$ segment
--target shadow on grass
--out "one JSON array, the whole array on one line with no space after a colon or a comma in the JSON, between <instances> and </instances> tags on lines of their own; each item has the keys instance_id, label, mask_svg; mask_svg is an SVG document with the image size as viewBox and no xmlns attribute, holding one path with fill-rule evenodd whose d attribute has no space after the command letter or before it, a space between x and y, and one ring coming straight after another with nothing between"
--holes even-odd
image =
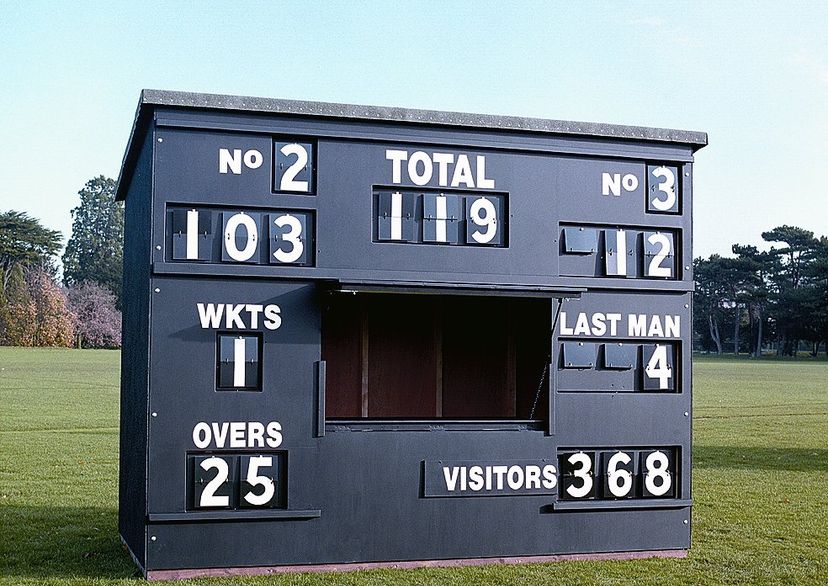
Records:
<instances>
[{"instance_id":1,"label":"shadow on grass","mask_svg":"<svg viewBox=\"0 0 828 586\"><path fill-rule=\"evenodd\" d=\"M113 508L80 507L20 506L0 506L0 526L4 527L0 551L0 577L32 578L46 580L52 578L91 578L110 579L127 578L140 576L127 551L122 547L117 529L117 510Z\"/></svg>"},{"instance_id":2,"label":"shadow on grass","mask_svg":"<svg viewBox=\"0 0 828 586\"><path fill-rule=\"evenodd\" d=\"M828 449L779 448L697 445L693 445L693 468L727 468L769 470L783 470L807 472L828 471Z\"/></svg>"}]
</instances>

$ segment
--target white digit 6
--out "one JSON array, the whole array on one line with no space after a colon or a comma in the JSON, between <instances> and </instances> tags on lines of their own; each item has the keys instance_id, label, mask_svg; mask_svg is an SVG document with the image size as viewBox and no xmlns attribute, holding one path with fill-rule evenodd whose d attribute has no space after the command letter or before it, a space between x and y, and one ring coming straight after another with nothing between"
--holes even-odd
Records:
<instances>
[{"instance_id":1,"label":"white digit 6","mask_svg":"<svg viewBox=\"0 0 828 586\"><path fill-rule=\"evenodd\" d=\"M652 175L658 178L664 178L664 181L657 185L658 190L665 194L665 199L653 198L652 202L652 206L659 211L665 211L669 210L675 205L676 197L674 186L675 186L675 176L671 169L661 166L652 171Z\"/></svg>"},{"instance_id":2,"label":"white digit 6","mask_svg":"<svg viewBox=\"0 0 828 586\"><path fill-rule=\"evenodd\" d=\"M286 191L302 191L307 192L309 189L307 181L297 181L295 179L298 174L306 165L308 161L308 154L305 148L301 144L294 143L283 146L280 151L284 156L296 155L298 159L283 172L280 182L280 189Z\"/></svg>"},{"instance_id":3,"label":"white digit 6","mask_svg":"<svg viewBox=\"0 0 828 586\"><path fill-rule=\"evenodd\" d=\"M229 475L229 470L227 462L224 459L216 457L211 457L204 460L200 463L200 467L206 471L213 469L217 469L217 474L205 487L201 495L199 502L199 507L225 507L229 506L229 496L216 496L215 493L219 488L227 479Z\"/></svg>"},{"instance_id":4,"label":"white digit 6","mask_svg":"<svg viewBox=\"0 0 828 586\"><path fill-rule=\"evenodd\" d=\"M608 484L610 492L617 497L624 497L629 493L632 486L632 474L627 470L623 468L616 468L620 464L629 464L632 458L626 453L622 452L618 452L609 459L607 468Z\"/></svg>"},{"instance_id":5,"label":"white digit 6","mask_svg":"<svg viewBox=\"0 0 828 586\"><path fill-rule=\"evenodd\" d=\"M657 344L653 353L645 368L645 375L651 379L659 379L659 389L668 389L669 385L669 381L672 376L671 368L669 368L666 345Z\"/></svg>"},{"instance_id":6,"label":"white digit 6","mask_svg":"<svg viewBox=\"0 0 828 586\"><path fill-rule=\"evenodd\" d=\"M492 241L496 235L497 231L497 216L494 204L486 198L482 197L475 200L470 207L470 213L471 219L475 225L486 228L485 232L481 232L476 229L472 234L472 238L481 245ZM485 211L485 215L480 213Z\"/></svg>"},{"instance_id":7,"label":"white digit 6","mask_svg":"<svg viewBox=\"0 0 828 586\"><path fill-rule=\"evenodd\" d=\"M242 497L251 505L258 506L267 504L272 498L275 493L275 485L273 479L258 474L259 467L272 467L272 457L268 456L251 456L249 462L249 466L247 472L246 481L252 486L263 486L264 488L262 495L257 495L252 491L250 491Z\"/></svg>"},{"instance_id":8,"label":"white digit 6","mask_svg":"<svg viewBox=\"0 0 828 586\"><path fill-rule=\"evenodd\" d=\"M583 483L581 487L577 488L572 485L568 486L566 490L569 495L575 498L581 498L585 496L591 491L593 484L593 479L588 473L592 467L592 462L590 457L582 451L571 455L567 461L571 464L581 464L580 468L574 471L574 477L582 479Z\"/></svg>"},{"instance_id":9,"label":"white digit 6","mask_svg":"<svg viewBox=\"0 0 828 586\"><path fill-rule=\"evenodd\" d=\"M672 276L670 267L662 267L661 264L670 252L670 240L666 235L659 233L654 233L648 237L648 242L661 247L650 262L648 272L648 276L665 277L670 277Z\"/></svg>"},{"instance_id":10,"label":"white digit 6","mask_svg":"<svg viewBox=\"0 0 828 586\"><path fill-rule=\"evenodd\" d=\"M299 238L301 235L302 227L301 223L296 217L287 214L278 217L274 220L274 224L279 227L283 227L286 225L290 227L290 231L282 236L283 240L291 243L292 247L290 251L286 252L280 249L276 250L272 255L279 261L285 263L295 262L302 256L304 248L302 242Z\"/></svg>"},{"instance_id":11,"label":"white digit 6","mask_svg":"<svg viewBox=\"0 0 828 586\"><path fill-rule=\"evenodd\" d=\"M670 490L672 482L669 472L669 461L666 455L659 450L648 455L645 464L646 469L645 480L645 485L650 494L657 496L663 495ZM656 484L655 479L661 479L660 484Z\"/></svg>"}]
</instances>

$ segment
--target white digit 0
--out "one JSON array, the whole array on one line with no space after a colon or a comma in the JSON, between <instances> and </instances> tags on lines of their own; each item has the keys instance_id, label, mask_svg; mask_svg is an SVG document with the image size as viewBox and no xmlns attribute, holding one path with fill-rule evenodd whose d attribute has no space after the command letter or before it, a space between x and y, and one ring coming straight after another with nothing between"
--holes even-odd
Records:
<instances>
[{"instance_id":1,"label":"white digit 0","mask_svg":"<svg viewBox=\"0 0 828 586\"><path fill-rule=\"evenodd\" d=\"M665 195L664 200L657 197L652 198L652 206L659 211L668 211L674 206L676 201L675 186L675 176L672 170L664 166L661 166L652 171L652 176L665 179L657 185L657 189Z\"/></svg>"},{"instance_id":2,"label":"white digit 0","mask_svg":"<svg viewBox=\"0 0 828 586\"><path fill-rule=\"evenodd\" d=\"M654 245L660 246L659 250L650 261L648 271L648 276L665 277L672 277L672 272L670 267L662 267L661 264L670 252L671 247L669 238L665 234L655 233L648 237L648 242Z\"/></svg>"},{"instance_id":3,"label":"white digit 0","mask_svg":"<svg viewBox=\"0 0 828 586\"><path fill-rule=\"evenodd\" d=\"M618 452L609 459L607 468L608 484L611 494L617 497L624 497L630 492L632 485L632 474L627 470L623 468L618 468L618 464L629 464L632 458L626 453L622 452Z\"/></svg>"},{"instance_id":4,"label":"white digit 0","mask_svg":"<svg viewBox=\"0 0 828 586\"><path fill-rule=\"evenodd\" d=\"M252 490L243 496L245 501L252 505L257 506L265 505L270 502L275 493L275 485L273 479L258 474L259 467L272 467L272 457L268 456L251 456L249 462L249 466L247 471L246 480L251 486L262 486L264 489L261 495L256 495Z\"/></svg>"},{"instance_id":5,"label":"white digit 0","mask_svg":"<svg viewBox=\"0 0 828 586\"><path fill-rule=\"evenodd\" d=\"M302 229L302 225L298 218L289 214L285 214L275 219L274 224L279 227L289 226L291 230L282 236L283 240L289 242L292 246L291 250L287 252L282 250L281 248L276 250L273 255L277 260L283 263L291 263L296 261L302 256L304 249L303 243L300 239Z\"/></svg>"},{"instance_id":6,"label":"white digit 0","mask_svg":"<svg viewBox=\"0 0 828 586\"><path fill-rule=\"evenodd\" d=\"M472 238L477 242L481 244L489 243L495 238L497 231L497 214L494 204L488 199L482 197L475 200L470 207L470 214L472 222L477 226L486 228L484 232L476 230L472 233Z\"/></svg>"},{"instance_id":7,"label":"white digit 0","mask_svg":"<svg viewBox=\"0 0 828 586\"><path fill-rule=\"evenodd\" d=\"M227 221L225 228L225 248L228 255L233 259L241 262L246 261L251 258L257 249L258 231L255 220L250 216L243 213L233 214ZM240 251L236 245L236 235L240 225L245 226L247 233L247 240L244 248Z\"/></svg>"},{"instance_id":8,"label":"white digit 0","mask_svg":"<svg viewBox=\"0 0 828 586\"><path fill-rule=\"evenodd\" d=\"M670 490L672 483L672 479L669 470L669 461L666 455L660 451L656 451L647 456L645 464L646 469L645 480L645 485L649 493L655 496L661 496L665 494ZM660 479L660 483L656 484L656 479Z\"/></svg>"},{"instance_id":9,"label":"white digit 0","mask_svg":"<svg viewBox=\"0 0 828 586\"><path fill-rule=\"evenodd\" d=\"M308 152L303 146L297 143L284 145L279 151L285 156L296 155L298 159L283 172L280 182L280 189L286 191L301 191L306 192L309 190L308 181L303 181L295 179L299 172L307 165L308 159Z\"/></svg>"},{"instance_id":10,"label":"white digit 0","mask_svg":"<svg viewBox=\"0 0 828 586\"><path fill-rule=\"evenodd\" d=\"M213 469L217 469L217 474L205 487L201 495L199 502L199 507L224 507L229 506L229 496L226 495L220 496L214 494L227 479L229 475L229 470L227 462L224 459L216 457L211 457L204 460L200 463L200 467L206 471Z\"/></svg>"},{"instance_id":11,"label":"white digit 0","mask_svg":"<svg viewBox=\"0 0 828 586\"><path fill-rule=\"evenodd\" d=\"M581 498L587 495L591 491L593 484L593 480L589 473L592 467L592 462L590 457L581 451L570 456L567 461L571 464L581 464L581 468L574 470L575 477L581 479L583 483L579 489L572 485L568 486L566 490L569 495L575 498Z\"/></svg>"},{"instance_id":12,"label":"white digit 0","mask_svg":"<svg viewBox=\"0 0 828 586\"><path fill-rule=\"evenodd\" d=\"M672 376L672 372L668 365L667 346L665 345L657 344L653 353L645 368L645 375L651 379L659 379L659 389L669 389L669 381Z\"/></svg>"}]
</instances>

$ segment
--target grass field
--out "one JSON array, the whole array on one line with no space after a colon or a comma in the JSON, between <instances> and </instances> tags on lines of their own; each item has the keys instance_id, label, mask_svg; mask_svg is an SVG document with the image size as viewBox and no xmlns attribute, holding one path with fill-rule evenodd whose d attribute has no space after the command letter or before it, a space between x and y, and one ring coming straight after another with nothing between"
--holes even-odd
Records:
<instances>
[{"instance_id":1,"label":"grass field","mask_svg":"<svg viewBox=\"0 0 828 586\"><path fill-rule=\"evenodd\" d=\"M693 546L688 559L611 562L587 562L453 569L385 570L339 574L200 580L189 583L218 584L576 584L828 584L828 362L802 360L787 362L698 358L695 367ZM118 352L0 348L0 584L139 584L139 578L117 535Z\"/></svg>"}]
</instances>

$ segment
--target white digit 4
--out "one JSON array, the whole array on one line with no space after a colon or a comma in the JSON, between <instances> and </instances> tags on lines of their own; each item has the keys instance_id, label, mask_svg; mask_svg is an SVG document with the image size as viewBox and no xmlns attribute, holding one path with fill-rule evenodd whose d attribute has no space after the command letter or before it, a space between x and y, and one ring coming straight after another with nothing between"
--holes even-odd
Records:
<instances>
[{"instance_id":1,"label":"white digit 4","mask_svg":"<svg viewBox=\"0 0 828 586\"><path fill-rule=\"evenodd\" d=\"M285 156L296 155L298 159L283 172L280 182L280 189L286 191L300 191L307 192L309 188L307 181L298 181L295 179L299 172L307 165L308 159L308 152L303 146L297 143L284 145L279 151Z\"/></svg>"},{"instance_id":2,"label":"white digit 4","mask_svg":"<svg viewBox=\"0 0 828 586\"><path fill-rule=\"evenodd\" d=\"M472 222L479 227L485 227L484 233L476 229L472 234L472 238L477 242L481 244L489 243L495 238L497 231L497 214L494 204L488 199L482 197L475 200L470 207L470 214Z\"/></svg>"},{"instance_id":3,"label":"white digit 4","mask_svg":"<svg viewBox=\"0 0 828 586\"><path fill-rule=\"evenodd\" d=\"M283 263L291 263L296 261L302 256L304 249L303 243L300 239L302 228L301 222L294 216L286 214L275 219L274 224L279 227L289 226L291 230L282 236L283 240L291 243L292 247L290 251L284 251L278 248L272 255L279 261Z\"/></svg>"},{"instance_id":4,"label":"white digit 4","mask_svg":"<svg viewBox=\"0 0 828 586\"><path fill-rule=\"evenodd\" d=\"M201 495L199 502L199 507L225 507L229 506L229 496L226 495L220 496L214 494L228 478L229 474L229 468L227 463L224 459L216 457L211 457L204 460L200 463L200 467L206 471L213 469L217 469L217 474L205 487Z\"/></svg>"},{"instance_id":5,"label":"white digit 4","mask_svg":"<svg viewBox=\"0 0 828 586\"><path fill-rule=\"evenodd\" d=\"M655 496L660 496L665 494L671 489L672 479L669 470L669 461L666 455L660 451L656 451L647 456L645 464L646 469L645 480L645 485L649 493ZM656 478L661 481L656 483Z\"/></svg>"},{"instance_id":6,"label":"white digit 4","mask_svg":"<svg viewBox=\"0 0 828 586\"><path fill-rule=\"evenodd\" d=\"M645 368L645 375L651 379L659 379L659 389L669 389L669 380L672 378L672 372L668 365L667 346L665 345L657 344L653 353Z\"/></svg>"},{"instance_id":7,"label":"white digit 4","mask_svg":"<svg viewBox=\"0 0 828 586\"><path fill-rule=\"evenodd\" d=\"M592 467L592 462L590 457L582 451L571 455L567 461L571 464L581 464L581 468L574 470L575 477L581 479L583 483L579 489L572 485L568 486L566 490L569 495L575 498L581 498L587 495L592 490L593 480L589 473Z\"/></svg>"},{"instance_id":8,"label":"white digit 4","mask_svg":"<svg viewBox=\"0 0 828 586\"><path fill-rule=\"evenodd\" d=\"M623 468L618 468L618 464L630 464L631 458L627 453L621 452L617 452L609 459L607 467L608 484L610 492L617 497L624 497L630 492L632 485L632 474L627 470Z\"/></svg>"},{"instance_id":9,"label":"white digit 4","mask_svg":"<svg viewBox=\"0 0 828 586\"><path fill-rule=\"evenodd\" d=\"M665 195L664 199L654 198L652 201L652 206L659 211L665 211L669 210L674 206L676 201L675 184L675 177L673 171L665 166L661 166L652 171L652 176L665 179L657 185L657 189Z\"/></svg>"},{"instance_id":10,"label":"white digit 4","mask_svg":"<svg viewBox=\"0 0 828 586\"><path fill-rule=\"evenodd\" d=\"M251 491L244 495L244 500L250 504L256 506L265 505L270 502L275 493L275 485L273 480L269 477L258 474L259 467L272 467L272 457L268 456L252 456L249 460L249 466L247 471L246 480L252 487L260 486L264 487L262 494L258 495Z\"/></svg>"},{"instance_id":11,"label":"white digit 4","mask_svg":"<svg viewBox=\"0 0 828 586\"><path fill-rule=\"evenodd\" d=\"M661 264L669 254L671 247L669 238L665 234L655 233L648 237L648 242L654 245L660 246L659 250L654 256L650 262L647 275L659 277L671 277L671 267L662 267Z\"/></svg>"}]
</instances>

